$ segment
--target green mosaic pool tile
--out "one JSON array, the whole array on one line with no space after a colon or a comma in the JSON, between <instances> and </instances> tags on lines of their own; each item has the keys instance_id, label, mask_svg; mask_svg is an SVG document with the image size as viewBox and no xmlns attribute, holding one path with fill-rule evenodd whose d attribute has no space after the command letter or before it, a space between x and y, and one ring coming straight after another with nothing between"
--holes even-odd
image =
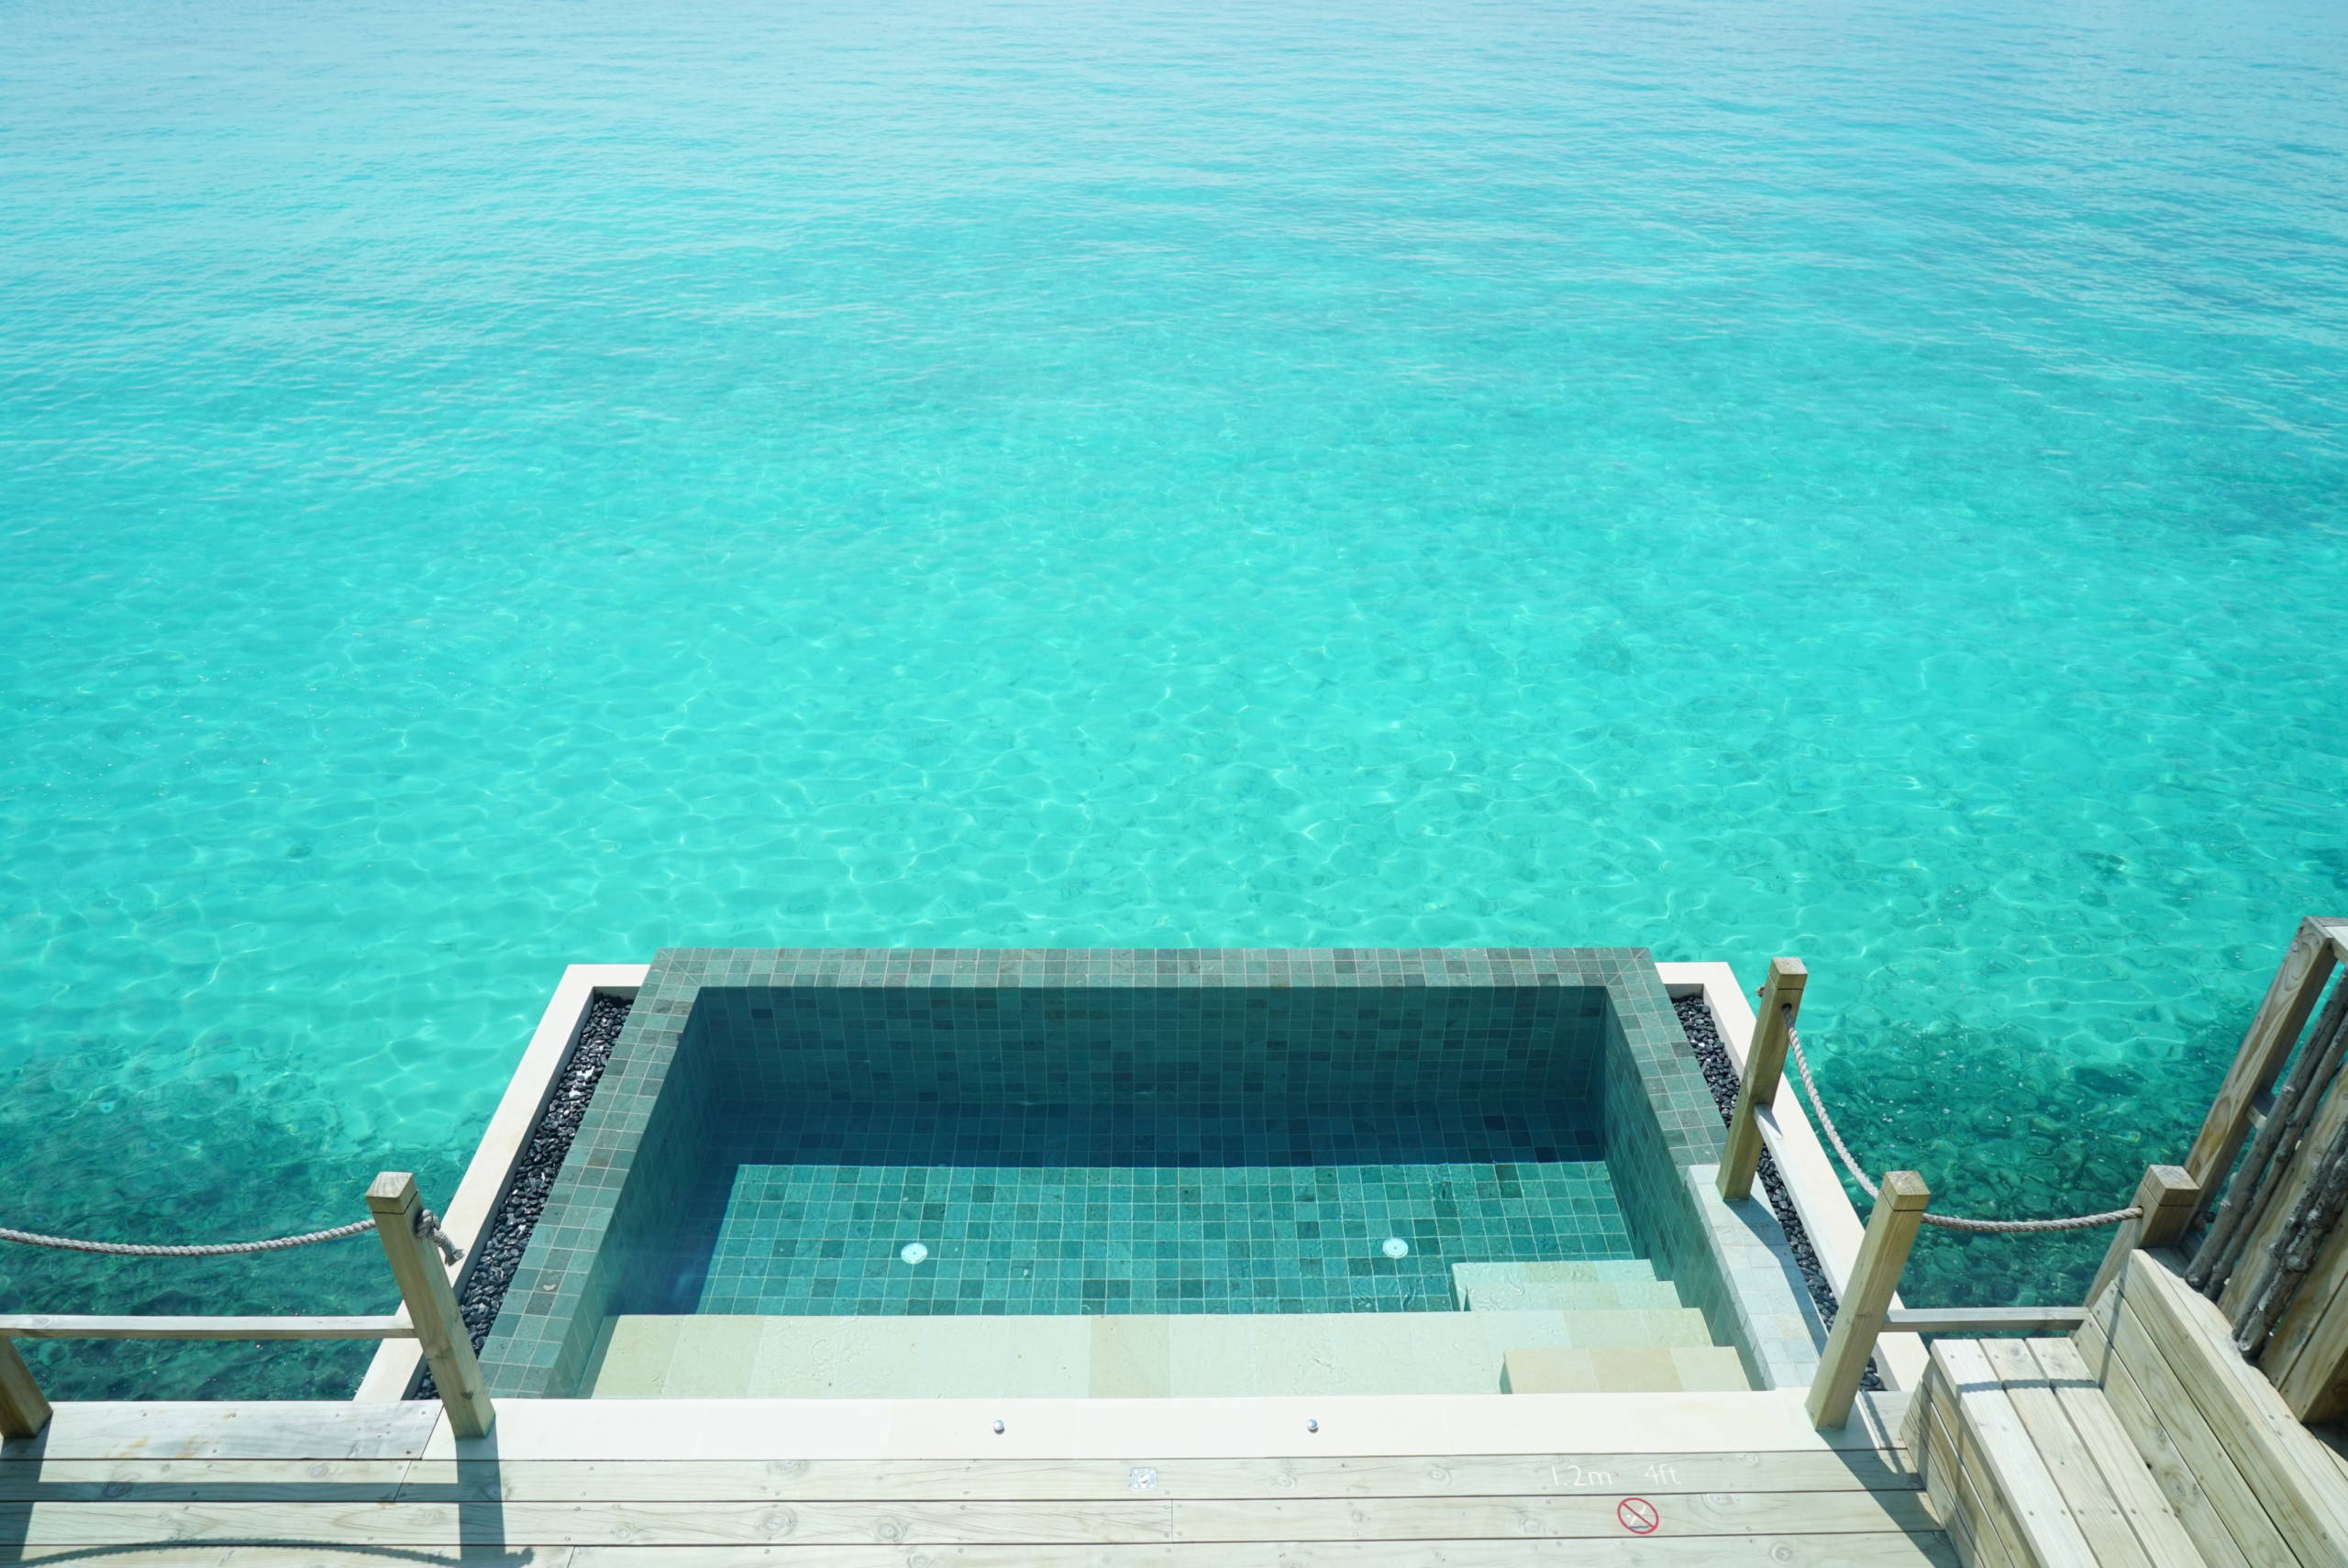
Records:
<instances>
[{"instance_id":1,"label":"green mosaic pool tile","mask_svg":"<svg viewBox=\"0 0 2348 1568\"><path fill-rule=\"evenodd\" d=\"M739 1170L696 1310L811 1315L905 1311L926 1313L1324 1312L1451 1309L1452 1262L1628 1257L1630 1238L1602 1164L1549 1165L1178 1169L1052 1169L746 1166ZM1379 1248L1391 1236L1408 1243L1408 1256L1391 1260ZM927 1249L923 1263L908 1265L899 1254L910 1242Z\"/></svg>"}]
</instances>

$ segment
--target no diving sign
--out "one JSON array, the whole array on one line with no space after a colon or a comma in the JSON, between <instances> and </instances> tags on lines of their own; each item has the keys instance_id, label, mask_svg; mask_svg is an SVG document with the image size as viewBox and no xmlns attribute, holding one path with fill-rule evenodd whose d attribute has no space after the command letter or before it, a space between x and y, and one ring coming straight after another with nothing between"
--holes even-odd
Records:
<instances>
[{"instance_id":1,"label":"no diving sign","mask_svg":"<svg viewBox=\"0 0 2348 1568\"><path fill-rule=\"evenodd\" d=\"M1645 1499L1634 1496L1625 1498L1617 1505L1618 1520L1626 1530L1637 1535L1652 1534L1660 1527L1659 1512L1654 1504Z\"/></svg>"}]
</instances>

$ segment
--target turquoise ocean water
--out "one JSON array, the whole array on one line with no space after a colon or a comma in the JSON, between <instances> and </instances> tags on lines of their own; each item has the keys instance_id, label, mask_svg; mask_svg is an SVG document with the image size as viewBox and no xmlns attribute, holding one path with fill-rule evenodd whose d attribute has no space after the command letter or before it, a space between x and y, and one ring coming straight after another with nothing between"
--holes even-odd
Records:
<instances>
[{"instance_id":1,"label":"turquoise ocean water","mask_svg":"<svg viewBox=\"0 0 2348 1568\"><path fill-rule=\"evenodd\" d=\"M2041 1213L2121 1201L2143 1162L2176 1153L2297 918L2348 904L2348 12L2327 0L2185 3L1121 4L925 0L789 6L14 3L0 10L0 1195L7 1223L138 1238L242 1237L343 1220L375 1169L406 1165L444 1198L564 962L643 960L658 944L1649 944L1665 957L1810 961L1809 1032L1866 1158L1923 1169L1952 1209ZM249 1264L107 1264L8 1250L0 1297L48 1309L365 1309L388 1294L366 1242ZM61 1395L342 1392L366 1353L68 1345L39 1357ZM2098 1240L1934 1245L1911 1298L2025 1300L2077 1287Z\"/></svg>"}]
</instances>

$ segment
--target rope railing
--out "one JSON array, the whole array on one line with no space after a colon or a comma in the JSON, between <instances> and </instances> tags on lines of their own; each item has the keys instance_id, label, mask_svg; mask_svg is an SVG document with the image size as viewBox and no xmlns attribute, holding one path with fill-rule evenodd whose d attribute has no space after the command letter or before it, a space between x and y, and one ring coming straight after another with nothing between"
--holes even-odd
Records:
<instances>
[{"instance_id":1,"label":"rope railing","mask_svg":"<svg viewBox=\"0 0 2348 1568\"><path fill-rule=\"evenodd\" d=\"M1814 1424L1824 1430L1844 1425L1863 1387L1871 1386L1877 1342L1882 1334L1976 1334L2076 1331L2089 1316L2086 1305L1911 1309L1896 1305L1899 1281L1922 1225L1976 1234L2053 1233L2119 1226L2086 1300L2091 1303L2139 1248L2174 1245L2198 1202L2198 1187L2183 1169L2165 1165L2149 1166L2131 1205L2099 1212L2048 1219L1997 1220L1932 1212L1930 1185L1915 1171L1894 1170L1877 1182L1854 1155L1820 1092L1795 1022L1809 972L1798 958L1773 958L1752 1035L1738 1071L1739 1081L1714 1185L1729 1204L1747 1201L1765 1147L1782 1136L1764 1116L1784 1088L1785 1059L1791 1055L1800 1088L1790 1092L1797 1115L1804 1099L1818 1131L1851 1179L1874 1203L1864 1233L1836 1284L1831 1319L1806 1405ZM1822 1173L1839 1198L1831 1161Z\"/></svg>"},{"instance_id":2,"label":"rope railing","mask_svg":"<svg viewBox=\"0 0 2348 1568\"><path fill-rule=\"evenodd\" d=\"M411 1174L384 1171L364 1195L371 1219L344 1226L250 1242L170 1244L103 1242L0 1227L0 1241L55 1250L122 1256L169 1257L219 1256L274 1252L345 1239L371 1230L378 1235L400 1296L402 1311L391 1316L209 1316L0 1314L0 1438L30 1438L44 1429L53 1409L14 1342L18 1339L163 1340L168 1341L415 1340L429 1371L453 1436L467 1441L487 1436L495 1414L448 1271L463 1257L434 1213L423 1205Z\"/></svg>"},{"instance_id":3,"label":"rope railing","mask_svg":"<svg viewBox=\"0 0 2348 1568\"><path fill-rule=\"evenodd\" d=\"M344 1239L374 1231L377 1223L371 1218L327 1230L250 1242L185 1244L153 1244L103 1242L58 1236L0 1227L0 1241L41 1248L119 1256L193 1257L247 1254L285 1250ZM434 1243L448 1264L459 1263L464 1254L445 1234L436 1215L428 1208L420 1211L416 1233Z\"/></svg>"},{"instance_id":4,"label":"rope railing","mask_svg":"<svg viewBox=\"0 0 2348 1568\"><path fill-rule=\"evenodd\" d=\"M2064 1218L2012 1220L1978 1219L1925 1211L1919 1216L1923 1224L1974 1233L2021 1233L2061 1231L2097 1228L2143 1218L2143 1207L2133 1205L2112 1210ZM1781 1008L1791 1054L1812 1111L1844 1167L1871 1200L1880 1195L1878 1184L1871 1180L1848 1149L1818 1091L1797 1030L1791 1007Z\"/></svg>"}]
</instances>

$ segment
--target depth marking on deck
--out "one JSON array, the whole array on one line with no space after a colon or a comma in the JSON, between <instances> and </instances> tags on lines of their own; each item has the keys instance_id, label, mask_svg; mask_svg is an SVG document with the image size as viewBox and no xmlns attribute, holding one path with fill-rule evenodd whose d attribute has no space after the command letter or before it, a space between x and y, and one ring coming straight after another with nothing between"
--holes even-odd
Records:
<instances>
[{"instance_id":1,"label":"depth marking on deck","mask_svg":"<svg viewBox=\"0 0 2348 1568\"><path fill-rule=\"evenodd\" d=\"M1618 1519L1626 1530L1638 1535L1651 1534L1659 1528L1659 1511L1654 1504L1641 1497L1626 1497L1617 1505Z\"/></svg>"},{"instance_id":2,"label":"depth marking on deck","mask_svg":"<svg viewBox=\"0 0 2348 1568\"><path fill-rule=\"evenodd\" d=\"M1585 1470L1581 1465L1569 1462L1552 1464L1552 1485L1560 1487L1569 1485L1579 1487L1595 1486L1611 1486L1616 1477L1612 1472L1592 1469Z\"/></svg>"}]
</instances>

